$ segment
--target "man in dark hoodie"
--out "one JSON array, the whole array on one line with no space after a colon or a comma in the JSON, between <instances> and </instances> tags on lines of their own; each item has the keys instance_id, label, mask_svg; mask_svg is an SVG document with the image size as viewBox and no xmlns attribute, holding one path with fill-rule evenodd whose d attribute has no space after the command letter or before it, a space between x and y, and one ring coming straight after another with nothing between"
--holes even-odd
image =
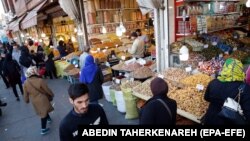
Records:
<instances>
[{"instance_id":1,"label":"man in dark hoodie","mask_svg":"<svg viewBox=\"0 0 250 141\"><path fill-rule=\"evenodd\" d=\"M162 79L158 77L151 81L150 87L153 94L153 97L148 100L142 108L141 110L139 122L142 125L149 125L153 124L160 125L164 124L165 125L175 125L176 123L176 117L177 109L177 105L175 100L171 99L167 96L168 90L168 86L166 82Z\"/></svg>"}]
</instances>

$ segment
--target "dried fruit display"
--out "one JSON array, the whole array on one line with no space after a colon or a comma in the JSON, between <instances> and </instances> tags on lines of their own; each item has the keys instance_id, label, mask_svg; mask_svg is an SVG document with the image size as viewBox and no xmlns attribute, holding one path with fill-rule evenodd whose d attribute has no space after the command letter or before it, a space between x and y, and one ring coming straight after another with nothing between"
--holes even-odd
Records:
<instances>
[{"instance_id":1,"label":"dried fruit display","mask_svg":"<svg viewBox=\"0 0 250 141\"><path fill-rule=\"evenodd\" d=\"M139 79L148 78L154 75L153 74L153 73L150 68L149 68L145 66L141 67L132 72L132 77Z\"/></svg>"},{"instance_id":2,"label":"dried fruit display","mask_svg":"<svg viewBox=\"0 0 250 141\"><path fill-rule=\"evenodd\" d=\"M183 43L179 41L175 42L173 42L170 46L171 52L179 53L180 48L182 47ZM186 44L186 45L190 52L192 51L192 47L190 45Z\"/></svg>"},{"instance_id":3,"label":"dried fruit display","mask_svg":"<svg viewBox=\"0 0 250 141\"><path fill-rule=\"evenodd\" d=\"M185 89L177 89L169 92L168 95L171 98L175 100L176 100L178 109L180 109L184 111L188 112L198 117L201 117L206 111L208 107L209 103L205 101L203 97L204 97L204 91L198 92L195 88L191 87L185 87Z\"/></svg>"},{"instance_id":4,"label":"dried fruit display","mask_svg":"<svg viewBox=\"0 0 250 141\"><path fill-rule=\"evenodd\" d=\"M133 91L141 95L145 95L147 97L152 97L153 95L150 88L150 84L153 79L157 77L152 77L154 78L151 78L142 83L141 83L135 87L133 87ZM170 91L172 91L177 89L177 87L175 87L169 80L163 79L167 82L169 90Z\"/></svg>"},{"instance_id":5,"label":"dried fruit display","mask_svg":"<svg viewBox=\"0 0 250 141\"><path fill-rule=\"evenodd\" d=\"M150 88L150 85L151 81L156 77L152 78L151 78L140 84L133 88L133 92L135 92L139 94L144 95L147 97L152 97L153 95Z\"/></svg>"},{"instance_id":6,"label":"dried fruit display","mask_svg":"<svg viewBox=\"0 0 250 141\"><path fill-rule=\"evenodd\" d=\"M205 74L210 75L214 74L220 71L221 71L222 68L224 63L224 60L221 59L221 60L212 59L212 60L204 62L202 62L199 66L198 70Z\"/></svg>"},{"instance_id":7,"label":"dried fruit display","mask_svg":"<svg viewBox=\"0 0 250 141\"><path fill-rule=\"evenodd\" d=\"M247 37L243 38L238 39L245 44L250 45L250 37Z\"/></svg>"},{"instance_id":8,"label":"dried fruit display","mask_svg":"<svg viewBox=\"0 0 250 141\"><path fill-rule=\"evenodd\" d=\"M187 39L186 42L188 44L191 46L192 46L192 51L202 51L204 44L193 39Z\"/></svg>"},{"instance_id":9,"label":"dried fruit display","mask_svg":"<svg viewBox=\"0 0 250 141\"><path fill-rule=\"evenodd\" d=\"M183 61L183 64L187 66L190 65L193 67L191 68L197 68L199 64L199 62L202 62L206 60L206 58L202 55L199 53L195 52L191 52L189 55L189 57L188 61Z\"/></svg>"},{"instance_id":10,"label":"dried fruit display","mask_svg":"<svg viewBox=\"0 0 250 141\"><path fill-rule=\"evenodd\" d=\"M142 67L139 63L135 62L132 62L130 63L126 65L125 65L123 69L126 71L134 71Z\"/></svg>"},{"instance_id":11,"label":"dried fruit display","mask_svg":"<svg viewBox=\"0 0 250 141\"><path fill-rule=\"evenodd\" d=\"M195 74L187 77L181 80L180 82L184 84L184 85L191 86L197 86L195 85L200 84L206 87L208 84L212 79L213 78L208 75L200 73L201 74Z\"/></svg>"},{"instance_id":12,"label":"dried fruit display","mask_svg":"<svg viewBox=\"0 0 250 141\"><path fill-rule=\"evenodd\" d=\"M240 48L244 46L245 45L238 40L231 38L229 38L225 40L225 44L226 44L232 47L233 48Z\"/></svg>"},{"instance_id":13,"label":"dried fruit display","mask_svg":"<svg viewBox=\"0 0 250 141\"><path fill-rule=\"evenodd\" d=\"M70 60L75 56L80 56L82 53L82 51L76 51L78 52L73 52L69 54L66 56L65 57L66 60Z\"/></svg>"},{"instance_id":14,"label":"dried fruit display","mask_svg":"<svg viewBox=\"0 0 250 141\"><path fill-rule=\"evenodd\" d=\"M220 55L218 54L223 54L223 50L222 52L218 47L209 45L209 47L204 49L203 50L201 53L206 59L206 61L210 60L215 57L218 56Z\"/></svg>"},{"instance_id":15,"label":"dried fruit display","mask_svg":"<svg viewBox=\"0 0 250 141\"><path fill-rule=\"evenodd\" d=\"M237 50L233 52L230 56L230 57L234 58L243 62L248 56L249 56L247 52L244 52L242 51Z\"/></svg>"},{"instance_id":16,"label":"dried fruit display","mask_svg":"<svg viewBox=\"0 0 250 141\"><path fill-rule=\"evenodd\" d=\"M123 60L122 56L124 56L126 61L127 59L131 58L131 54L122 52L121 52L117 54L117 57L122 60Z\"/></svg>"},{"instance_id":17,"label":"dried fruit display","mask_svg":"<svg viewBox=\"0 0 250 141\"><path fill-rule=\"evenodd\" d=\"M188 75L184 70L177 68L169 68L163 72L164 78L166 78L170 80L179 82L180 80L188 76Z\"/></svg>"},{"instance_id":18,"label":"dried fruit display","mask_svg":"<svg viewBox=\"0 0 250 141\"><path fill-rule=\"evenodd\" d=\"M131 88L131 89L136 86L142 83L139 81L128 81L124 83L122 83L121 87L125 89Z\"/></svg>"},{"instance_id":19,"label":"dried fruit display","mask_svg":"<svg viewBox=\"0 0 250 141\"><path fill-rule=\"evenodd\" d=\"M92 54L95 59L99 59L100 62L105 62L107 59L107 55L102 52L97 52L99 53L94 53Z\"/></svg>"},{"instance_id":20,"label":"dried fruit display","mask_svg":"<svg viewBox=\"0 0 250 141\"><path fill-rule=\"evenodd\" d=\"M119 63L119 64L112 66L112 69L115 70L124 70L124 65L126 65L122 62Z\"/></svg>"}]
</instances>

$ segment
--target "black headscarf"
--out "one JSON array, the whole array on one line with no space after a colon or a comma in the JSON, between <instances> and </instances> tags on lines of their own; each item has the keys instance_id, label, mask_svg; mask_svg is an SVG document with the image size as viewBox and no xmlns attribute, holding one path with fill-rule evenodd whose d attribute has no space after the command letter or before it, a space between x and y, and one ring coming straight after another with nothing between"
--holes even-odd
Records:
<instances>
[{"instance_id":1,"label":"black headscarf","mask_svg":"<svg viewBox=\"0 0 250 141\"><path fill-rule=\"evenodd\" d=\"M151 81L150 87L152 92L155 98L156 95L157 96L166 96L166 95L168 92L168 86L166 82L161 78L158 77L154 79Z\"/></svg>"}]
</instances>

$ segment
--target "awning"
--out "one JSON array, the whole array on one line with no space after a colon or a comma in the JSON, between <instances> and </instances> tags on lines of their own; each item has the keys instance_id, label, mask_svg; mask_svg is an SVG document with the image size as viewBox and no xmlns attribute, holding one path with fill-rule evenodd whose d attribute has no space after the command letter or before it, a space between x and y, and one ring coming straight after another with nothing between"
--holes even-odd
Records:
<instances>
[{"instance_id":1,"label":"awning","mask_svg":"<svg viewBox=\"0 0 250 141\"><path fill-rule=\"evenodd\" d=\"M24 17L26 15L24 15L20 17L10 23L9 22L8 29L8 30L12 30L12 32L15 32L20 30L19 26L20 22Z\"/></svg>"},{"instance_id":2,"label":"awning","mask_svg":"<svg viewBox=\"0 0 250 141\"><path fill-rule=\"evenodd\" d=\"M37 14L38 10L48 1L45 1L43 2L36 7L30 11L28 13L26 17L22 20L21 24L21 28L24 29L37 25Z\"/></svg>"}]
</instances>

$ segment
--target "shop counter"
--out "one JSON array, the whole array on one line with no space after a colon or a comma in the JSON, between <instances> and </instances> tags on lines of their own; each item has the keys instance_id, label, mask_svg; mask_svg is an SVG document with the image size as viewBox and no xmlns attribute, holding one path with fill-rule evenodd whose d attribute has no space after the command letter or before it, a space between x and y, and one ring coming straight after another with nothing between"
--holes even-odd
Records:
<instances>
[{"instance_id":1,"label":"shop counter","mask_svg":"<svg viewBox=\"0 0 250 141\"><path fill-rule=\"evenodd\" d=\"M65 74L64 69L65 69L71 64L66 61L58 60L59 61L55 61L55 65L57 72L57 76L60 77L66 76L66 72Z\"/></svg>"},{"instance_id":2,"label":"shop counter","mask_svg":"<svg viewBox=\"0 0 250 141\"><path fill-rule=\"evenodd\" d=\"M187 112L180 109L177 109L177 114L184 117L197 123L201 123L200 119L202 118L200 117L198 117L192 114ZM152 97L150 96L144 95L133 91L133 93L132 94L137 97L146 101Z\"/></svg>"}]
</instances>

